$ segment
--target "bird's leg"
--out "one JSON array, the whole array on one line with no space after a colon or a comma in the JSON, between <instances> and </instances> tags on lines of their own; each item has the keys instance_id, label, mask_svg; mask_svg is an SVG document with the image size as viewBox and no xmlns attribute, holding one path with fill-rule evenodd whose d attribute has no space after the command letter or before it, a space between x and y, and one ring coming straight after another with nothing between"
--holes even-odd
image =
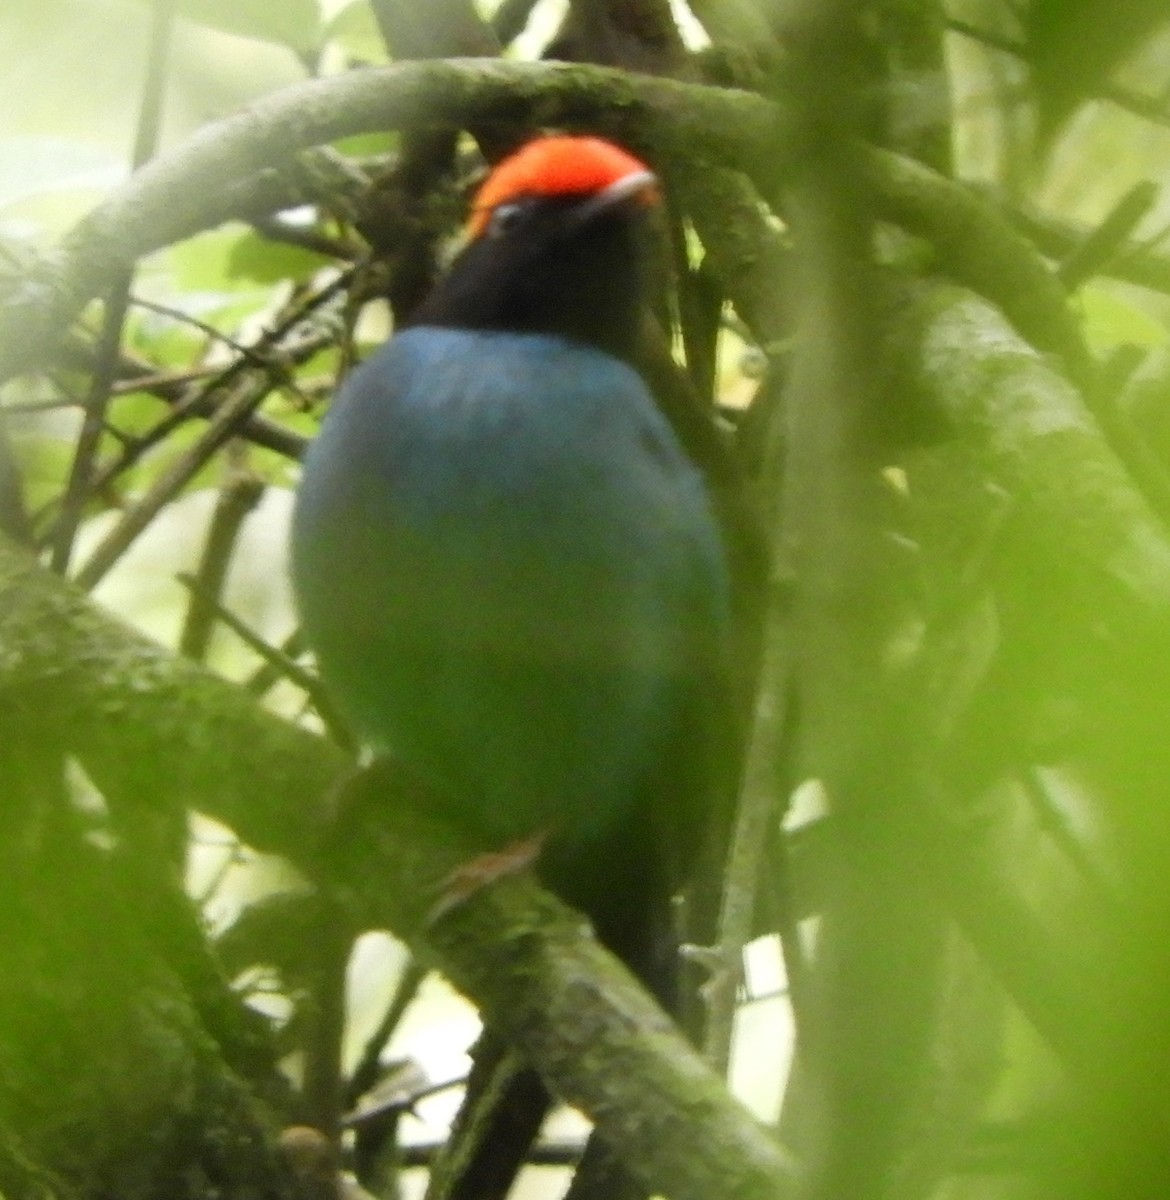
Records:
<instances>
[{"instance_id":1,"label":"bird's leg","mask_svg":"<svg viewBox=\"0 0 1170 1200\"><path fill-rule=\"evenodd\" d=\"M440 896L431 910L427 920L433 922L468 899L478 891L502 878L521 873L530 868L538 859L549 835L547 830L543 830L510 843L498 850L482 853L455 868L440 884Z\"/></svg>"}]
</instances>

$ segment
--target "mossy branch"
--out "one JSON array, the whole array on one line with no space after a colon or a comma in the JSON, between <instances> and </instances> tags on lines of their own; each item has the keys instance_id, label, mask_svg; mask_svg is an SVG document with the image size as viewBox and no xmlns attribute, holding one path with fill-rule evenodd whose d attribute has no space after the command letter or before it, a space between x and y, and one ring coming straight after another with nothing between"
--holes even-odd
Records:
<instances>
[{"instance_id":1,"label":"mossy branch","mask_svg":"<svg viewBox=\"0 0 1170 1200\"><path fill-rule=\"evenodd\" d=\"M921 497L946 506L940 517L953 525L969 504L957 502L956 488L937 476L935 464L958 456L969 464L965 470L949 472L952 484L963 478L978 479L976 504L983 508L1010 503L1014 510L1013 526L1035 552L1060 565L1050 579L1051 588L1072 590L1071 581L1088 577L1102 589L1110 614L1130 627L1131 634L1159 629L1170 619L1170 536L1111 449L1076 387L1010 326L999 311L971 292L941 283L915 285L895 301L908 374L943 413L957 435L939 450L922 453L911 465L925 474Z\"/></svg>"},{"instance_id":2,"label":"mossy branch","mask_svg":"<svg viewBox=\"0 0 1170 1200\"><path fill-rule=\"evenodd\" d=\"M906 157L867 147L860 156L860 166L870 187L878 216L927 240L935 250L938 268L957 282L994 301L1026 338L1041 351L1059 355L1079 386L1083 386L1091 374L1091 363L1078 322L1057 274L1023 235L995 208L970 188L955 182Z\"/></svg>"},{"instance_id":3,"label":"mossy branch","mask_svg":"<svg viewBox=\"0 0 1170 1200\"><path fill-rule=\"evenodd\" d=\"M470 59L405 63L306 82L273 93L240 112L204 127L176 150L153 161L78 224L55 255L27 283L10 291L0 308L0 380L36 366L82 305L138 257L232 217L237 203L232 190L261 170L284 167L298 151L345 136L376 131L524 122L534 125L582 126L655 150L666 158L696 155L713 162L750 161L774 144L777 113L771 104L749 93L702 87L595 66Z\"/></svg>"},{"instance_id":4,"label":"mossy branch","mask_svg":"<svg viewBox=\"0 0 1170 1200\"><path fill-rule=\"evenodd\" d=\"M683 1200L714 1195L769 1198L794 1194L794 1172L783 1151L750 1119L623 968L592 937L582 919L528 880L513 879L483 890L435 922L430 917L446 877L475 850L406 791L389 804L385 790L344 808L338 823L328 797L347 765L342 755L323 740L259 708L240 689L161 649L100 611L80 591L38 566L20 549L0 539L0 719L6 736L43 740L76 755L113 806L186 806L223 820L256 848L282 855L315 881L331 889L361 927L387 927L410 942L480 1006L487 1020L522 1049L558 1093L587 1112L647 1185Z\"/></svg>"},{"instance_id":5,"label":"mossy branch","mask_svg":"<svg viewBox=\"0 0 1170 1200\"><path fill-rule=\"evenodd\" d=\"M234 115L209 124L172 152L155 159L78 223L59 248L0 300L0 381L40 366L80 308L139 257L234 217L254 215L257 175L286 167L296 153L338 138L375 131L492 124L584 128L623 140L676 167L685 207L695 213L727 290L750 309L773 309L775 282L766 277L775 260L775 235L758 207L751 221L751 187L733 183L734 169L745 170L768 196L793 147L791 114L757 95L588 65L457 59L403 63L298 84L272 94ZM879 213L935 245L940 267L1000 305L1037 347L1061 354L1079 376L1087 367L1084 351L1060 285L1039 255L994 208L969 190L895 154L858 147ZM712 218L715 186L740 196L735 219L724 233ZM745 241L754 222L761 236L754 248Z\"/></svg>"}]
</instances>

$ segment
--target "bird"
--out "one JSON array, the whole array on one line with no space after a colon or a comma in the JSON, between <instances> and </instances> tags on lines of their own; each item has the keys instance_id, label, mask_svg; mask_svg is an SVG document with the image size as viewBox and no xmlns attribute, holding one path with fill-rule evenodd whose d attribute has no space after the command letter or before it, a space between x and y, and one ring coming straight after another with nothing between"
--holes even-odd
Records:
<instances>
[{"instance_id":1,"label":"bird","mask_svg":"<svg viewBox=\"0 0 1170 1200\"><path fill-rule=\"evenodd\" d=\"M371 753L392 757L429 786L444 815L488 850L528 837L542 839L534 869L545 884L591 919L598 936L669 1009L677 1006L678 936L671 903L701 828L720 753L721 710L729 672L732 602L725 540L707 483L650 390L639 364L641 319L649 303L645 245L663 194L658 178L639 157L608 139L547 133L525 143L491 169L473 197L462 250L409 319L345 379L305 457L292 520L291 574L305 636L329 698Z\"/></svg>"}]
</instances>

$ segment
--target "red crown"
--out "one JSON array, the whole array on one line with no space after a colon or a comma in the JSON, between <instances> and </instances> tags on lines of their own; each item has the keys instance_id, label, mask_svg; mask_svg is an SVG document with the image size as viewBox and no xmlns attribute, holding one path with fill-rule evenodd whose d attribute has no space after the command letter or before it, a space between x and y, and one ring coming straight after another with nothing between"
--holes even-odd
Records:
<instances>
[{"instance_id":1,"label":"red crown","mask_svg":"<svg viewBox=\"0 0 1170 1200\"><path fill-rule=\"evenodd\" d=\"M468 224L468 232L473 238L481 233L492 210L500 204L525 196L545 196L584 195L599 191L634 173L645 173L650 169L634 156L612 143L597 137L554 135L530 141L495 167L477 192Z\"/></svg>"}]
</instances>

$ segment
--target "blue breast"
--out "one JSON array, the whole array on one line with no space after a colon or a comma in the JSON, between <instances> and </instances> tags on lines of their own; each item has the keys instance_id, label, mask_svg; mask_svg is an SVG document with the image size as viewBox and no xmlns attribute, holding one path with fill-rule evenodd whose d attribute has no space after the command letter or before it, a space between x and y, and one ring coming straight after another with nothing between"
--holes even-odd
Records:
<instances>
[{"instance_id":1,"label":"blue breast","mask_svg":"<svg viewBox=\"0 0 1170 1200\"><path fill-rule=\"evenodd\" d=\"M492 839L522 836L544 828L603 833L687 730L695 699L726 650L728 587L718 530L702 483L635 371L601 351L556 337L418 327L397 335L349 376L308 455L293 522L293 576L305 630L334 701L372 748L398 755L439 790L459 799L462 811Z\"/></svg>"}]
</instances>

